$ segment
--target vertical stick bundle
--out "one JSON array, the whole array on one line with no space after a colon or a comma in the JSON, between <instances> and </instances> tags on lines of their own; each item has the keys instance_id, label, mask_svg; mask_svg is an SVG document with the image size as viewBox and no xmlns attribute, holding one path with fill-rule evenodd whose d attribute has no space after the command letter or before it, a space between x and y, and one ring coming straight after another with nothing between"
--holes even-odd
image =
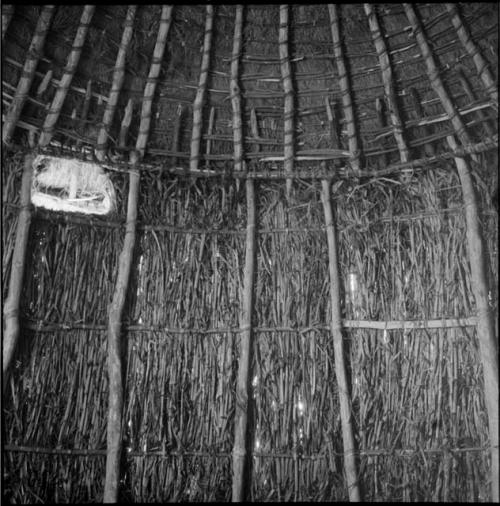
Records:
<instances>
[{"instance_id":1,"label":"vertical stick bundle","mask_svg":"<svg viewBox=\"0 0 500 506\"><path fill-rule=\"evenodd\" d=\"M338 260L335 225L330 194L330 185L328 181L322 180L322 195L329 254L329 265L331 308L331 330L333 338L334 348L335 369L339 398L344 456L344 465L350 502L360 502L360 493L358 484L353 433L351 421L351 404L346 367L344 361L344 351L343 347L340 292L340 278L338 270Z\"/></svg>"},{"instance_id":2,"label":"vertical stick bundle","mask_svg":"<svg viewBox=\"0 0 500 506\"><path fill-rule=\"evenodd\" d=\"M80 58L82 50L87 34L90 22L91 21L96 7L91 5L86 5L81 16L80 22L66 66L58 87L49 110L46 115L39 141L39 146L45 146L50 143L53 134L54 128L62 109L64 101L66 97Z\"/></svg>"},{"instance_id":3,"label":"vertical stick bundle","mask_svg":"<svg viewBox=\"0 0 500 506\"><path fill-rule=\"evenodd\" d=\"M19 118L26 100L33 80L40 55L42 54L45 41L54 12L55 6L48 5L44 7L38 21L32 41L28 50L27 55L22 74L17 87L14 97L7 113L3 127L2 138L3 143L9 144Z\"/></svg>"},{"instance_id":4,"label":"vertical stick bundle","mask_svg":"<svg viewBox=\"0 0 500 506\"><path fill-rule=\"evenodd\" d=\"M193 123L190 158L190 170L197 170L199 165L203 109L203 104L205 96L207 85L210 62L210 54L212 42L213 29L214 9L212 5L207 5L206 13L205 33L200 75L198 87L193 107Z\"/></svg>"},{"instance_id":5,"label":"vertical stick bundle","mask_svg":"<svg viewBox=\"0 0 500 506\"><path fill-rule=\"evenodd\" d=\"M6 389L8 374L19 336L19 306L22 288L25 261L31 220L30 199L31 182L33 167L34 155L30 153L25 156L21 190L21 197L20 201L21 209L18 219L13 257L10 276L8 296L5 302L3 314L4 318L3 351L3 388Z\"/></svg>"}]
</instances>

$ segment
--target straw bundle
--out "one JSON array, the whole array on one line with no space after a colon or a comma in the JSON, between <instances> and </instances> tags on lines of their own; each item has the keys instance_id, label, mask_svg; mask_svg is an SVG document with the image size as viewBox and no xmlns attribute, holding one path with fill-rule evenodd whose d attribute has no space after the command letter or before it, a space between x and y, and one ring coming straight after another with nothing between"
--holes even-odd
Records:
<instances>
[{"instance_id":1,"label":"straw bundle","mask_svg":"<svg viewBox=\"0 0 500 506\"><path fill-rule=\"evenodd\" d=\"M116 209L116 197L113 185L101 167L95 164L74 159L67 159L50 156L39 155L33 160L34 172L31 190L31 201L33 205L57 211L76 212L86 214L108 215Z\"/></svg>"}]
</instances>

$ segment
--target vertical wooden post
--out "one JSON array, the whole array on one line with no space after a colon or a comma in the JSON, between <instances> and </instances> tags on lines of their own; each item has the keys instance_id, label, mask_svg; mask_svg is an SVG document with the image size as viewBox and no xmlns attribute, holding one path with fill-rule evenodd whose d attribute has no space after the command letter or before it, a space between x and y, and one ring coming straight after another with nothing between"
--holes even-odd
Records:
<instances>
[{"instance_id":1,"label":"vertical wooden post","mask_svg":"<svg viewBox=\"0 0 500 506\"><path fill-rule=\"evenodd\" d=\"M124 28L114 68L113 75L112 84L104 114L101 128L99 132L97 140L96 157L102 161L106 150L108 139L108 133L111 127L125 75L125 65L127 52L132 39L134 22L137 6L131 4L128 8L126 18L124 24Z\"/></svg>"},{"instance_id":2,"label":"vertical wooden post","mask_svg":"<svg viewBox=\"0 0 500 506\"><path fill-rule=\"evenodd\" d=\"M255 240L256 207L254 181L247 178L246 184L247 218L246 241L246 248L242 310L240 326L240 336L241 341L236 392L235 423L235 437L233 451L233 479L232 502L239 502L244 500L244 485L246 453L246 440L248 411L249 377L250 359L252 336L253 290L256 245Z\"/></svg>"},{"instance_id":3,"label":"vertical wooden post","mask_svg":"<svg viewBox=\"0 0 500 506\"><path fill-rule=\"evenodd\" d=\"M499 420L498 401L499 397L498 382L498 356L493 317L488 300L488 285L487 262L477 207L477 202L469 167L465 159L460 157L455 157L456 165L462 188L466 222L466 228L472 285L477 309L477 332L479 347L483 368L485 402L488 414L491 455L491 500L495 503L499 503ZM454 137L450 136L446 138L451 149L456 150L458 146Z\"/></svg>"},{"instance_id":4,"label":"vertical wooden post","mask_svg":"<svg viewBox=\"0 0 500 506\"><path fill-rule=\"evenodd\" d=\"M328 181L322 180L322 196L328 245L331 307L331 330L333 338L334 348L335 369L339 398L344 457L344 466L350 502L360 502L360 494L357 475L354 440L351 419L351 404L346 367L344 360L344 349L343 345L340 290L340 276L338 270L338 261L336 235L336 230L331 202L330 185Z\"/></svg>"},{"instance_id":5,"label":"vertical wooden post","mask_svg":"<svg viewBox=\"0 0 500 506\"><path fill-rule=\"evenodd\" d=\"M206 16L204 41L200 75L198 87L193 107L193 124L191 145L190 154L190 169L195 172L199 166L203 109L203 105L206 91L210 64L210 54L212 42L213 29L214 9L213 5L207 5L207 12Z\"/></svg>"},{"instance_id":6,"label":"vertical wooden post","mask_svg":"<svg viewBox=\"0 0 500 506\"><path fill-rule=\"evenodd\" d=\"M19 118L28 95L37 67L40 55L41 54L54 12L56 6L50 5L44 6L38 21L32 41L28 50L22 74L16 89L14 97L11 103L3 126L2 138L3 144L9 144Z\"/></svg>"},{"instance_id":7,"label":"vertical wooden post","mask_svg":"<svg viewBox=\"0 0 500 506\"><path fill-rule=\"evenodd\" d=\"M39 141L39 146L46 146L51 140L55 126L60 114L72 80L78 64L87 34L90 22L91 21L96 7L92 5L86 5L83 10L80 21L70 54L58 87L44 122L41 135Z\"/></svg>"},{"instance_id":8,"label":"vertical wooden post","mask_svg":"<svg viewBox=\"0 0 500 506\"><path fill-rule=\"evenodd\" d=\"M289 5L280 5L279 48L281 76L282 76L283 88L285 96L284 101L284 170L289 173L293 171L294 167L294 138L295 134L294 129L294 93L291 72L291 66L289 52ZM286 192L288 198L290 196L292 185L292 179L286 179Z\"/></svg>"},{"instance_id":9,"label":"vertical wooden post","mask_svg":"<svg viewBox=\"0 0 500 506\"><path fill-rule=\"evenodd\" d=\"M122 414L123 402L121 328L122 315L131 269L136 233L137 207L139 188L139 171L130 171L127 210L126 232L122 250L120 254L117 279L112 302L109 309L108 322L108 358L109 396L107 430L107 446L105 483L103 501L105 503L113 503L118 501L118 491L120 476L120 464L122 441ZM131 167L136 168L139 158L135 151L131 156Z\"/></svg>"},{"instance_id":10,"label":"vertical wooden post","mask_svg":"<svg viewBox=\"0 0 500 506\"><path fill-rule=\"evenodd\" d=\"M172 6L163 6L160 23L148 80L144 90L138 138L136 144L136 150L131 153L130 160L132 170L130 171L126 229L124 242L119 261L117 280L113 297L109 312L108 329L108 363L109 385L109 400L107 430L107 444L106 471L103 503L117 502L120 476L120 460L122 445L122 420L123 398L121 349L121 326L122 314L131 271L136 235L137 210L140 178L137 166L145 151L150 129L151 102L155 92L172 17Z\"/></svg>"},{"instance_id":11,"label":"vertical wooden post","mask_svg":"<svg viewBox=\"0 0 500 506\"><path fill-rule=\"evenodd\" d=\"M245 478L247 459L247 440L249 383L249 376L252 336L253 290L255 263L255 232L256 210L254 181L247 178L246 183L247 217L246 246L242 310L240 322L240 350L236 391L235 423L234 428L232 502L242 502L245 498ZM240 89L238 85L240 52L242 43L243 5L236 5L231 71L230 92L233 116L233 137L235 170L240 171L243 167L243 144Z\"/></svg>"},{"instance_id":12,"label":"vertical wooden post","mask_svg":"<svg viewBox=\"0 0 500 506\"><path fill-rule=\"evenodd\" d=\"M30 208L31 198L30 200L31 183L33 168L34 154L30 153L25 156L21 188L20 202L21 208L18 218L15 243L13 252L8 295L4 305L3 313L4 317L3 352L3 389L6 387L11 364L17 344L20 332L19 319L19 308L22 286L29 233L32 213Z\"/></svg>"}]
</instances>

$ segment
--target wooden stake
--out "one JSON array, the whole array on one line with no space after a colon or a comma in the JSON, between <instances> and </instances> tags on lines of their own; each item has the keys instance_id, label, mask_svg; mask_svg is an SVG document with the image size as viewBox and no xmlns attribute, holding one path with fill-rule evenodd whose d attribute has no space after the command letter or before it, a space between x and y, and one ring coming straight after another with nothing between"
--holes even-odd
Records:
<instances>
[{"instance_id":1,"label":"wooden stake","mask_svg":"<svg viewBox=\"0 0 500 506\"><path fill-rule=\"evenodd\" d=\"M111 128L118 101L125 75L125 69L126 57L129 46L132 39L134 22L137 6L129 6L124 24L124 28L121 41L118 52L113 73L112 84L103 118L102 125L98 135L97 142L96 155L97 159L103 161L108 141L108 133Z\"/></svg>"},{"instance_id":2,"label":"wooden stake","mask_svg":"<svg viewBox=\"0 0 500 506\"><path fill-rule=\"evenodd\" d=\"M350 164L356 176L359 176L360 166L360 153L356 127L354 117L354 112L352 104L351 89L349 79L342 48L338 15L336 4L328 4L333 45L334 55L338 73L345 119L348 136L348 147L351 154Z\"/></svg>"},{"instance_id":3,"label":"wooden stake","mask_svg":"<svg viewBox=\"0 0 500 506\"><path fill-rule=\"evenodd\" d=\"M79 61L90 23L96 7L91 5L86 5L81 16L80 22L66 66L63 75L60 80L59 85L47 115L46 115L39 141L41 147L48 145L53 135L54 128L62 109L68 91Z\"/></svg>"},{"instance_id":4,"label":"wooden stake","mask_svg":"<svg viewBox=\"0 0 500 506\"><path fill-rule=\"evenodd\" d=\"M205 26L205 33L200 75L198 87L193 107L193 124L190 157L190 170L198 170L200 153L201 139L202 121L203 105L207 87L208 75L210 64L210 55L212 40L213 29L214 9L212 5L207 5L207 12Z\"/></svg>"},{"instance_id":5,"label":"wooden stake","mask_svg":"<svg viewBox=\"0 0 500 506\"><path fill-rule=\"evenodd\" d=\"M30 206L31 201L30 199L31 183L33 168L34 154L30 153L25 156L22 180L20 200L21 209L19 215L17 224L16 237L12 259L8 296L5 302L3 313L4 317L3 350L3 388L7 387L7 381L11 363L17 344L20 330L19 321L19 306L22 289L25 261L32 213Z\"/></svg>"},{"instance_id":6,"label":"wooden stake","mask_svg":"<svg viewBox=\"0 0 500 506\"><path fill-rule=\"evenodd\" d=\"M242 309L240 324L240 353L238 365L238 375L236 391L235 422L235 434L233 452L233 478L232 501L237 502L243 501L244 497L247 427L250 359L252 336L253 291L256 245L255 236L256 210L254 181L247 178L246 183L247 215L246 248Z\"/></svg>"},{"instance_id":7,"label":"wooden stake","mask_svg":"<svg viewBox=\"0 0 500 506\"><path fill-rule=\"evenodd\" d=\"M122 322L122 314L129 282L136 235L137 205L139 189L139 171L130 171L126 229L124 243L119 259L118 273L112 302L109 309L108 324L108 359L109 393L107 432L106 474L105 479L103 503L115 503L118 499L118 490L120 478L120 465L122 441L122 416L123 402L121 328ZM131 167L135 168L140 157L134 151L131 155Z\"/></svg>"},{"instance_id":8,"label":"wooden stake","mask_svg":"<svg viewBox=\"0 0 500 506\"><path fill-rule=\"evenodd\" d=\"M452 3L445 3L446 7L451 16L451 21L457 32L457 34L463 45L466 50L472 58L477 70L478 75L482 80L491 98L496 105L498 111L498 89L494 79L489 69L486 61L482 55L479 47L474 42L471 37L469 32L463 23L461 19L456 5Z\"/></svg>"},{"instance_id":9,"label":"wooden stake","mask_svg":"<svg viewBox=\"0 0 500 506\"><path fill-rule=\"evenodd\" d=\"M331 308L331 330L333 338L334 348L335 369L339 398L344 457L344 466L350 502L359 502L360 498L355 457L355 449L351 417L351 404L346 367L344 360L344 355L342 331L340 284L340 276L338 270L338 261L336 235L336 230L331 202L330 185L328 181L322 180L322 195L329 254L329 265Z\"/></svg>"},{"instance_id":10,"label":"wooden stake","mask_svg":"<svg viewBox=\"0 0 500 506\"><path fill-rule=\"evenodd\" d=\"M11 103L3 126L2 138L3 144L10 144L12 136L29 93L30 88L33 80L40 56L42 54L45 41L55 9L53 5L44 6L39 18L32 41L28 50L22 74L17 87L14 98Z\"/></svg>"},{"instance_id":11,"label":"wooden stake","mask_svg":"<svg viewBox=\"0 0 500 506\"><path fill-rule=\"evenodd\" d=\"M291 67L288 44L289 36L289 5L280 5L279 49L281 73L285 97L284 102L284 167L285 173L289 172L293 172L294 166L294 93L291 72ZM286 179L286 189L287 197L290 196L292 185L292 179Z\"/></svg>"},{"instance_id":12,"label":"wooden stake","mask_svg":"<svg viewBox=\"0 0 500 506\"><path fill-rule=\"evenodd\" d=\"M499 423L498 400L499 393L498 386L498 355L493 316L489 305L488 296L489 289L488 285L487 264L484 243L482 236L476 197L469 166L464 158L456 157L455 161L462 188L465 212L467 238L472 285L477 309L477 333L483 369L485 402L487 408L491 450L491 501L499 503ZM458 146L454 137L450 136L446 138L451 149L456 150Z\"/></svg>"}]
</instances>

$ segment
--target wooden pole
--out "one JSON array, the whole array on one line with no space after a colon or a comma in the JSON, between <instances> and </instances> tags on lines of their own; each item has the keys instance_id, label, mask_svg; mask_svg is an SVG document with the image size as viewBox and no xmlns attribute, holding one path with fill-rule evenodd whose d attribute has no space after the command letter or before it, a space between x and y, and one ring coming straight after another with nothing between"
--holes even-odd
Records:
<instances>
[{"instance_id":1,"label":"wooden pole","mask_svg":"<svg viewBox=\"0 0 500 506\"><path fill-rule=\"evenodd\" d=\"M438 96L449 119L460 141L464 146L472 142L466 130L465 125L444 86L437 66L419 20L412 4L404 3L403 6L420 49L423 58L426 65L427 72L431 85Z\"/></svg>"},{"instance_id":2,"label":"wooden pole","mask_svg":"<svg viewBox=\"0 0 500 506\"><path fill-rule=\"evenodd\" d=\"M122 420L123 398L121 349L121 341L120 337L122 320L122 314L130 276L136 237L137 206L138 202L140 176L137 166L145 151L150 129L151 102L157 84L171 20L172 6L163 6L160 23L148 80L144 90L139 131L135 150L130 155L131 168L129 178L129 188L125 239L119 260L117 280L113 297L109 312L108 331L108 354L109 398L107 432L106 472L103 503L117 502L120 476L120 460L122 445Z\"/></svg>"},{"instance_id":3,"label":"wooden pole","mask_svg":"<svg viewBox=\"0 0 500 506\"><path fill-rule=\"evenodd\" d=\"M193 107L193 124L191 145L190 154L190 170L198 170L200 153L203 107L207 86L208 78L208 74L210 66L210 54L212 42L213 29L214 9L213 5L207 5L206 12L205 33L204 38L203 53L198 87Z\"/></svg>"},{"instance_id":4,"label":"wooden pole","mask_svg":"<svg viewBox=\"0 0 500 506\"><path fill-rule=\"evenodd\" d=\"M322 195L329 254L329 265L331 308L331 329L334 347L335 371L339 398L344 457L344 466L350 502L360 502L360 497L355 456L355 449L351 417L351 404L346 367L344 360L344 352L342 330L340 284L340 276L338 270L338 261L336 237L336 230L331 202L330 185L328 181L322 180Z\"/></svg>"},{"instance_id":5,"label":"wooden pole","mask_svg":"<svg viewBox=\"0 0 500 506\"><path fill-rule=\"evenodd\" d=\"M121 41L118 52L113 73L112 84L104 114L101 128L99 132L97 142L96 157L102 161L106 150L108 139L108 134L112 124L116 108L123 83L125 75L125 69L126 57L129 46L132 39L134 22L137 6L135 5L129 5L124 25L124 28Z\"/></svg>"},{"instance_id":6,"label":"wooden pole","mask_svg":"<svg viewBox=\"0 0 500 506\"><path fill-rule=\"evenodd\" d=\"M25 156L22 180L20 200L21 209L18 218L15 243L13 252L8 295L4 305L3 313L4 317L3 349L3 386L4 392L6 386L12 360L17 344L20 332L19 317L19 308L27 249L32 212L30 194L33 168L34 154L30 153Z\"/></svg>"},{"instance_id":7,"label":"wooden pole","mask_svg":"<svg viewBox=\"0 0 500 506\"><path fill-rule=\"evenodd\" d=\"M245 498L245 477L247 470L247 438L248 416L249 378L250 361L252 337L253 290L256 253L255 234L256 207L255 200L255 189L253 180L247 179L246 184L247 218L246 241L246 249L242 309L240 324L240 353L238 367L238 377L236 391L236 402L234 432L232 502L242 502ZM238 4L236 8L231 71L230 91L233 116L233 138L235 167L238 171L243 169L243 144L240 90L238 84L243 21L243 6Z\"/></svg>"},{"instance_id":8,"label":"wooden pole","mask_svg":"<svg viewBox=\"0 0 500 506\"><path fill-rule=\"evenodd\" d=\"M289 5L280 5L279 48L281 76L282 76L283 90L285 95L284 100L284 169L286 173L293 172L294 166L294 98L294 93L291 72L292 74L289 52ZM286 193L289 198L292 186L292 179L286 179Z\"/></svg>"},{"instance_id":9,"label":"wooden pole","mask_svg":"<svg viewBox=\"0 0 500 506\"><path fill-rule=\"evenodd\" d=\"M235 424L235 435L233 451L233 479L232 502L240 502L244 500L245 471L248 412L249 378L250 359L252 336L253 290L256 244L255 238L256 216L255 190L253 180L247 179L246 184L247 217L246 240L246 254L245 258L242 312L240 324L240 353L238 365L238 375L236 391Z\"/></svg>"},{"instance_id":10,"label":"wooden pole","mask_svg":"<svg viewBox=\"0 0 500 506\"><path fill-rule=\"evenodd\" d=\"M144 91L141 114L141 118L136 146L140 153L142 159L144 152L151 125L151 113L152 103L159 77L168 34L170 29L172 18L173 6L163 6L161 16L159 29L149 73L146 85Z\"/></svg>"},{"instance_id":11,"label":"wooden pole","mask_svg":"<svg viewBox=\"0 0 500 506\"><path fill-rule=\"evenodd\" d=\"M460 16L456 5L452 3L445 3L446 7L451 16L451 21L456 30L458 36L464 47L475 64L478 75L482 80L486 88L498 111L498 88L485 60L481 53L480 49L474 42L471 37L469 32L463 23Z\"/></svg>"},{"instance_id":12,"label":"wooden pole","mask_svg":"<svg viewBox=\"0 0 500 506\"><path fill-rule=\"evenodd\" d=\"M45 118L39 142L40 147L48 145L53 135L54 128L62 109L66 97L79 61L88 30L90 22L91 21L96 7L92 5L87 5L84 8L70 54L58 87L48 112Z\"/></svg>"},{"instance_id":13,"label":"wooden pole","mask_svg":"<svg viewBox=\"0 0 500 506\"><path fill-rule=\"evenodd\" d=\"M2 142L9 145L13 134L25 103L34 77L40 56L42 54L45 41L55 9L53 5L44 6L39 18L32 41L28 50L22 74L17 86L14 98L11 103L3 126L2 137Z\"/></svg>"},{"instance_id":14,"label":"wooden pole","mask_svg":"<svg viewBox=\"0 0 500 506\"><path fill-rule=\"evenodd\" d=\"M488 288L487 262L483 238L482 236L476 197L469 167L465 159L457 156L455 160L462 188L465 212L467 238L472 286L476 303L477 315L477 333L483 370L485 400L488 416L491 451L491 500L495 503L499 503L499 419L498 402L499 398L498 381L498 353L495 332L495 326L488 299ZM450 135L447 139L450 149L455 150L458 146L454 137Z\"/></svg>"},{"instance_id":15,"label":"wooden pole","mask_svg":"<svg viewBox=\"0 0 500 506\"><path fill-rule=\"evenodd\" d=\"M242 41L243 13L243 5L236 5L236 12L231 67L230 94L233 114L232 119L234 154L234 171L241 171L243 162L243 136L241 110L241 94L238 81L239 77L239 66Z\"/></svg>"},{"instance_id":16,"label":"wooden pole","mask_svg":"<svg viewBox=\"0 0 500 506\"><path fill-rule=\"evenodd\" d=\"M384 86L385 99L388 107L389 115L391 119L393 134L397 144L401 162L406 163L409 159L409 150L404 135L404 124L399 110L393 78L392 68L386 45L374 6L365 2L364 7L367 16L372 37L377 53L382 74L382 78ZM407 181L408 174L402 172L401 177L403 182Z\"/></svg>"},{"instance_id":17,"label":"wooden pole","mask_svg":"<svg viewBox=\"0 0 500 506\"><path fill-rule=\"evenodd\" d=\"M114 503L118 501L118 490L120 478L120 464L122 441L122 416L123 400L121 331L122 317L131 269L136 234L137 207L139 188L139 171L130 171L126 229L124 243L119 259L118 273L112 302L109 309L108 322L108 360L109 394L107 429L107 441L106 470L103 503ZM139 158L138 154L134 152L131 155L131 167L136 168Z\"/></svg>"},{"instance_id":18,"label":"wooden pole","mask_svg":"<svg viewBox=\"0 0 500 506\"><path fill-rule=\"evenodd\" d=\"M328 4L334 55L337 69L341 94L348 139L348 147L351 154L351 166L356 176L358 176L360 171L360 152L357 131L354 116L354 111L352 103L351 88L346 65L344 58L341 39L339 18L336 4Z\"/></svg>"}]
</instances>

